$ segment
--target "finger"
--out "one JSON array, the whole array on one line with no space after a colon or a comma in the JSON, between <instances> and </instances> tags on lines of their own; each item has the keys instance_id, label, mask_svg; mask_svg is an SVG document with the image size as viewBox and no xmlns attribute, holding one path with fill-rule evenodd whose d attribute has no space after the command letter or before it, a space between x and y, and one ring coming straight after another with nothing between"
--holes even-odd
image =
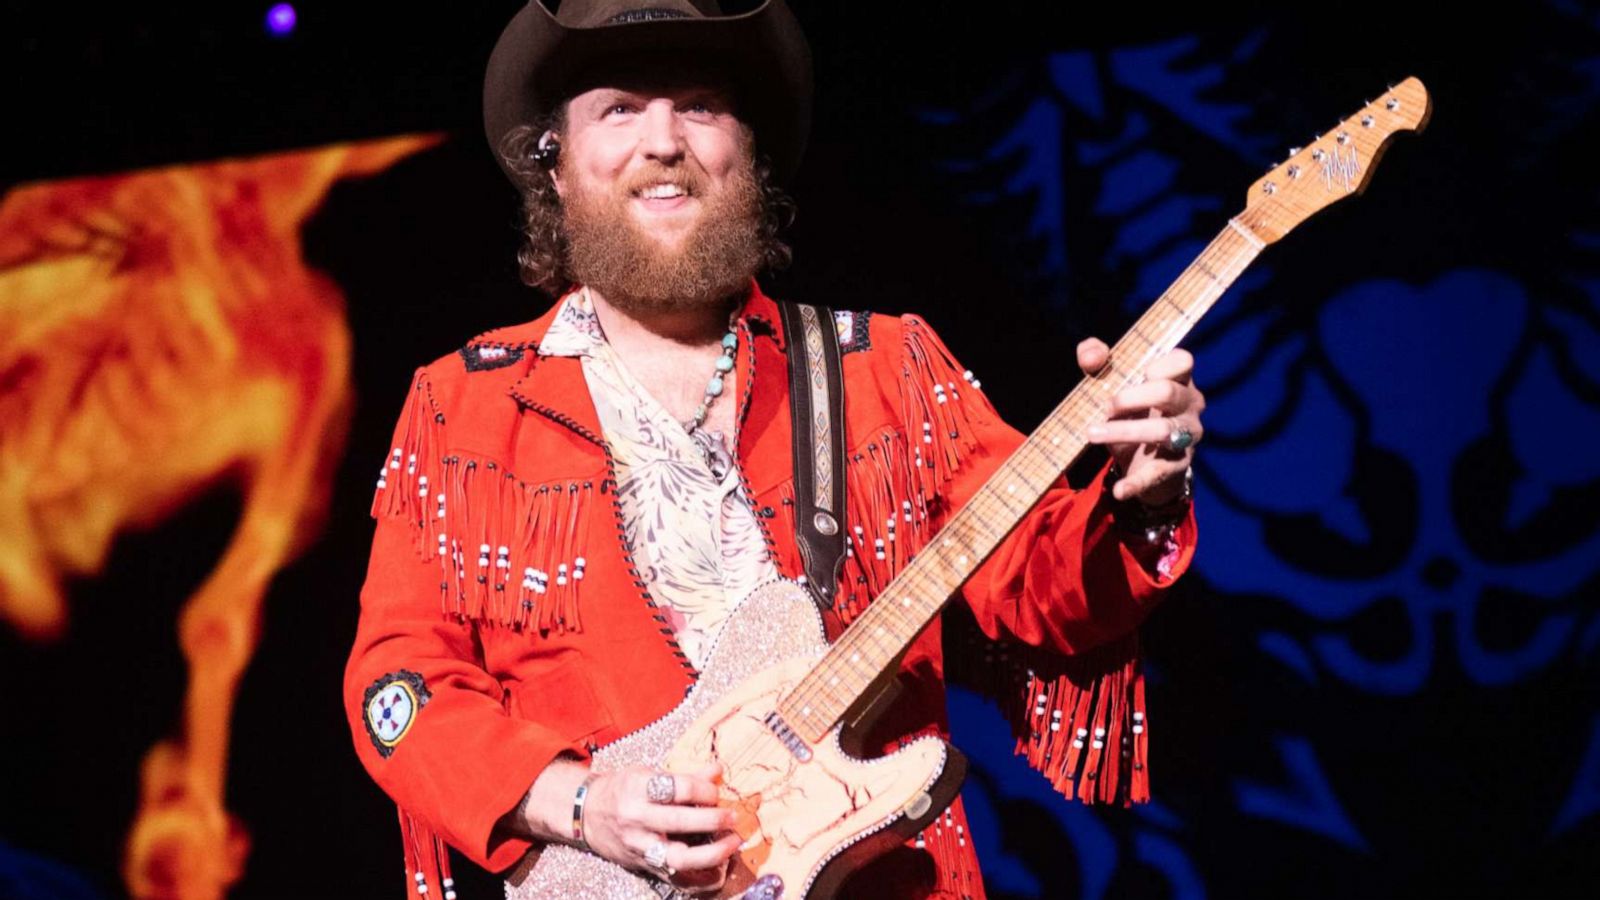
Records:
<instances>
[{"instance_id":1,"label":"finger","mask_svg":"<svg viewBox=\"0 0 1600 900\"><path fill-rule=\"evenodd\" d=\"M1077 346L1077 362L1086 375L1091 375L1100 370L1109 358L1109 347L1100 339L1091 337L1083 340Z\"/></svg>"},{"instance_id":2,"label":"finger","mask_svg":"<svg viewBox=\"0 0 1600 900\"><path fill-rule=\"evenodd\" d=\"M712 763L702 767L694 772L677 776L677 803L681 805L688 804L708 806L718 803L719 795L718 785L721 780L723 769L720 764Z\"/></svg>"},{"instance_id":3,"label":"finger","mask_svg":"<svg viewBox=\"0 0 1600 900\"><path fill-rule=\"evenodd\" d=\"M1085 435L1091 443L1112 445L1123 444L1153 444L1165 450L1172 433L1174 420L1184 425L1192 436L1191 446L1199 442L1203 434L1198 418L1189 416L1171 418L1167 417L1154 417L1112 420L1089 427Z\"/></svg>"},{"instance_id":4,"label":"finger","mask_svg":"<svg viewBox=\"0 0 1600 900\"><path fill-rule=\"evenodd\" d=\"M673 875L669 881L682 893L697 894L719 890L725 882L728 874L728 867L724 865L701 870L680 871Z\"/></svg>"},{"instance_id":5,"label":"finger","mask_svg":"<svg viewBox=\"0 0 1600 900\"><path fill-rule=\"evenodd\" d=\"M1119 500L1127 500L1142 496L1154 490L1170 495L1160 499L1170 501L1172 488L1167 484L1175 480L1181 481L1184 472L1189 466L1183 459L1175 462L1151 461L1139 468L1137 474L1131 474L1120 479L1113 487L1113 496Z\"/></svg>"},{"instance_id":6,"label":"finger","mask_svg":"<svg viewBox=\"0 0 1600 900\"><path fill-rule=\"evenodd\" d=\"M718 800L718 791L710 776L720 772L720 766L706 767L694 774L677 774L649 771L644 777L648 785L648 779L665 774L673 779L673 796L670 803L677 805L696 805L707 806L716 804Z\"/></svg>"},{"instance_id":7,"label":"finger","mask_svg":"<svg viewBox=\"0 0 1600 900\"><path fill-rule=\"evenodd\" d=\"M1188 351L1178 348L1168 352L1150 363L1145 372L1147 379L1169 379L1186 385L1192 377L1194 361L1192 356Z\"/></svg>"},{"instance_id":8,"label":"finger","mask_svg":"<svg viewBox=\"0 0 1600 900\"><path fill-rule=\"evenodd\" d=\"M710 842L693 846L680 842L669 842L667 856L668 864L680 872L690 872L723 866L737 851L741 841L738 835L730 832Z\"/></svg>"},{"instance_id":9,"label":"finger","mask_svg":"<svg viewBox=\"0 0 1600 900\"><path fill-rule=\"evenodd\" d=\"M635 822L646 829L669 834L717 833L733 828L734 818L732 811L716 807L668 805L652 805L642 810Z\"/></svg>"},{"instance_id":10,"label":"finger","mask_svg":"<svg viewBox=\"0 0 1600 900\"><path fill-rule=\"evenodd\" d=\"M643 828L631 827L624 830L621 835L623 845L632 858L632 864L638 867L649 868L648 853L655 845L660 844L666 847L666 858L670 863L672 842L666 835Z\"/></svg>"},{"instance_id":11,"label":"finger","mask_svg":"<svg viewBox=\"0 0 1600 900\"><path fill-rule=\"evenodd\" d=\"M1193 389L1172 380L1162 379L1147 382L1127 388L1112 396L1109 406L1109 414L1114 417L1127 417L1153 409L1159 410L1164 415L1173 415L1189 412L1194 404L1195 393Z\"/></svg>"}]
</instances>

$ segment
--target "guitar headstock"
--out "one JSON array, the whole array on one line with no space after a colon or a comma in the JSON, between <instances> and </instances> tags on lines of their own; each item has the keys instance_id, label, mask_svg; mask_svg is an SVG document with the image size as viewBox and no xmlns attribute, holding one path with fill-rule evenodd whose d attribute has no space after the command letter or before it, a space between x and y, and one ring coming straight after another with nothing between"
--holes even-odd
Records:
<instances>
[{"instance_id":1,"label":"guitar headstock","mask_svg":"<svg viewBox=\"0 0 1600 900\"><path fill-rule=\"evenodd\" d=\"M1389 142L1399 131L1422 131L1431 113L1431 101L1425 86L1413 76L1392 87L1306 147L1293 149L1289 158L1252 184L1247 199L1247 210L1238 219L1265 243L1272 243L1327 206L1339 200L1364 190Z\"/></svg>"}]
</instances>

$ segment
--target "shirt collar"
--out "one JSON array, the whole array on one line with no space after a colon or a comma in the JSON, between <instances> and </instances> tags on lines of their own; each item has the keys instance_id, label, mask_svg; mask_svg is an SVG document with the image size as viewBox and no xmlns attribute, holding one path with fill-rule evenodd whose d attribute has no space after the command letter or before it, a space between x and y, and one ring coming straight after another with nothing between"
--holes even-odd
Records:
<instances>
[{"instance_id":1,"label":"shirt collar","mask_svg":"<svg viewBox=\"0 0 1600 900\"><path fill-rule=\"evenodd\" d=\"M606 341L586 289L581 288L568 293L560 301L552 321L537 349L541 356L589 357L593 355L599 345Z\"/></svg>"}]
</instances>

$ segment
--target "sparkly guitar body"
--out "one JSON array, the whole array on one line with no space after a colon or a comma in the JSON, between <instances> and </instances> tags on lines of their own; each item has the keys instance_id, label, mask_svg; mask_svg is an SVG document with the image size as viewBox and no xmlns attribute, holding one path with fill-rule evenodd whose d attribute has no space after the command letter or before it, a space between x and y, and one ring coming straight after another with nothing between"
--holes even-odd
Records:
<instances>
[{"instance_id":1,"label":"sparkly guitar body","mask_svg":"<svg viewBox=\"0 0 1600 900\"><path fill-rule=\"evenodd\" d=\"M736 830L744 839L722 890L696 897L737 898L761 875L781 878L784 898L833 896L845 876L869 857L906 841L952 802L965 771L965 759L943 740L927 736L879 759L859 760L844 753L836 726L820 742L807 742L775 721L779 699L803 679L828 650L820 615L809 593L798 584L781 578L758 587L738 605L721 629L699 680L675 710L648 726L594 751L592 770L609 771L631 765L658 766L670 772L689 772L715 761L724 767L720 803L738 812ZM508 900L561 897L576 900L652 900L679 895L661 881L573 847L556 844L528 857L505 882Z\"/></svg>"}]
</instances>

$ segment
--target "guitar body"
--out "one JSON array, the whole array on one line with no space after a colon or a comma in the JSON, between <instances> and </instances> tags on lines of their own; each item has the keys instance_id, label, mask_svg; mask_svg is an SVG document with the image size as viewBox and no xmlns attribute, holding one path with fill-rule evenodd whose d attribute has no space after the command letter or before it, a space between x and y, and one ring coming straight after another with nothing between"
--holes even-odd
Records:
<instances>
[{"instance_id":1,"label":"guitar body","mask_svg":"<svg viewBox=\"0 0 1600 900\"><path fill-rule=\"evenodd\" d=\"M670 772L688 772L714 761L724 766L721 804L739 812L736 830L745 839L721 891L699 897L735 898L763 874L781 878L785 898L832 896L847 875L865 860L915 835L953 800L965 771L965 760L942 739L926 737L873 761L855 759L843 751L837 726L817 745L791 735L788 745L767 725L781 697L816 665L828 648L820 617L808 592L793 581L777 580L760 586L741 602L724 624L697 684L672 712L643 729L596 750L590 765L597 772L633 765L658 766ZM507 879L506 896L512 900L559 897L580 900L656 900L677 895L668 884L573 847L556 844L528 857Z\"/></svg>"}]
</instances>

